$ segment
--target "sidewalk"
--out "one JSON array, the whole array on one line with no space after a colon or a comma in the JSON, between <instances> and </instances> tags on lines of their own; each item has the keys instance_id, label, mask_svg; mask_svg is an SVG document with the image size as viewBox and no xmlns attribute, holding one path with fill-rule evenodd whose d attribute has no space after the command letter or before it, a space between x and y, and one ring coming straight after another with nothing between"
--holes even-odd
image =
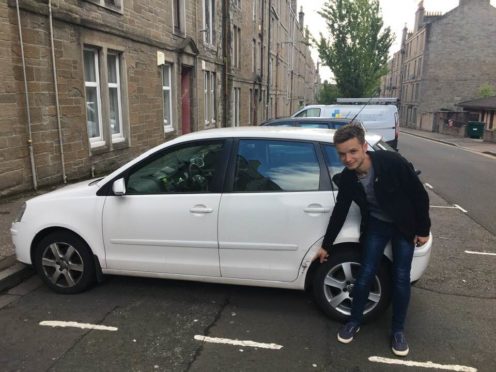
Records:
<instances>
[{"instance_id":1,"label":"sidewalk","mask_svg":"<svg viewBox=\"0 0 496 372\"><path fill-rule=\"evenodd\" d=\"M400 138L402 133L404 133L412 135L455 146L462 148L466 150L487 155L490 155L496 157L496 143L485 142L481 139L474 139L465 137L463 138L442 134L434 132L430 132L408 128L400 127Z\"/></svg>"},{"instance_id":2,"label":"sidewalk","mask_svg":"<svg viewBox=\"0 0 496 372\"><path fill-rule=\"evenodd\" d=\"M0 292L12 287L20 282L33 273L32 269L16 261L14 249L10 235L10 227L12 222L16 217L18 211L24 201L35 196L34 192L5 201L0 201ZM493 156L496 160L496 143L488 143L478 139L462 138L446 135L407 128L400 128L401 133L424 138L458 147L474 152L483 154L487 156Z\"/></svg>"}]
</instances>

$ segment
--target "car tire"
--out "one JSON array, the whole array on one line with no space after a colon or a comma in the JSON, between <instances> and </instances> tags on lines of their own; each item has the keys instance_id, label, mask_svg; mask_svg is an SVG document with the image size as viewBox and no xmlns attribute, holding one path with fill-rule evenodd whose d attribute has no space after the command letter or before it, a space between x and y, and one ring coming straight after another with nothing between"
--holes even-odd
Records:
<instances>
[{"instance_id":1,"label":"car tire","mask_svg":"<svg viewBox=\"0 0 496 372\"><path fill-rule=\"evenodd\" d=\"M96 279L95 265L91 250L84 240L75 234L67 231L61 231L49 234L39 241L35 248L34 257L34 265L37 272L45 283L55 292L65 294L72 294L81 292L85 290L95 283Z\"/></svg>"},{"instance_id":2,"label":"car tire","mask_svg":"<svg viewBox=\"0 0 496 372\"><path fill-rule=\"evenodd\" d=\"M345 247L334 248L330 253L327 261L320 265L315 272L312 285L314 298L318 305L324 313L333 319L343 322L348 320L351 314L351 310L352 298L350 294L354 282L357 276L360 266L360 252L356 247L349 246ZM385 256L376 274L372 285L370 295L364 311L363 321L366 322L376 317L384 312L390 304L391 298L391 275L389 262Z\"/></svg>"}]
</instances>

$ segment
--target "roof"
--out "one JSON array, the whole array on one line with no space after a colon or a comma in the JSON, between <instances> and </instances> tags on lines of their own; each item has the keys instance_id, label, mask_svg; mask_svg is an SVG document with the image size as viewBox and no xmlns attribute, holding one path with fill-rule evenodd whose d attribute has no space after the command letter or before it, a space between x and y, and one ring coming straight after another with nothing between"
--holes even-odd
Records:
<instances>
[{"instance_id":1,"label":"roof","mask_svg":"<svg viewBox=\"0 0 496 372\"><path fill-rule=\"evenodd\" d=\"M490 97L480 98L478 99L461 102L456 105L458 106L469 109L475 109L496 110L496 96L492 96Z\"/></svg>"}]
</instances>

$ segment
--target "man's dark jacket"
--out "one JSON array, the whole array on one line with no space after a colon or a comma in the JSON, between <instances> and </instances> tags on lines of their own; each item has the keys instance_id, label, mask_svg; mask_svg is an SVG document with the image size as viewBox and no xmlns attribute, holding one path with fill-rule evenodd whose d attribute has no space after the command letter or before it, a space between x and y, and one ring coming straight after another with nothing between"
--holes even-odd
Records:
<instances>
[{"instance_id":1,"label":"man's dark jacket","mask_svg":"<svg viewBox=\"0 0 496 372\"><path fill-rule=\"evenodd\" d=\"M424 187L409 162L396 152L382 151L367 152L371 159L374 172L374 189L377 202L384 212L392 219L394 224L407 239L412 241L416 236L428 236L430 231L429 204L429 199ZM362 234L367 224L368 206L365 191L357 176L356 172L345 168L341 174L336 204L333 210L322 245L325 250L330 250L346 219L352 200L359 206L362 217L360 229Z\"/></svg>"}]
</instances>

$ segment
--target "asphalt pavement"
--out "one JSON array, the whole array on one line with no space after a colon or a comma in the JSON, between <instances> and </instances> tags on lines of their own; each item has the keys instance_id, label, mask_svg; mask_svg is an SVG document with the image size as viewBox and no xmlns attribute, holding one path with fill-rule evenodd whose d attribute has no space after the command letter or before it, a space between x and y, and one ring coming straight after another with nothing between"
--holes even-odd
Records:
<instances>
[{"instance_id":1,"label":"asphalt pavement","mask_svg":"<svg viewBox=\"0 0 496 372\"><path fill-rule=\"evenodd\" d=\"M37 195L52 190L46 189L31 192L7 198L0 199L0 292L5 291L13 287L34 273L31 268L16 261L14 247L10 235L10 227L12 222L15 218L23 202ZM485 142L480 139L462 138L442 134L423 131L406 128L401 128L401 132L459 147L472 152L481 154L485 156L496 158L496 143ZM401 133L400 135L400 144L401 142Z\"/></svg>"}]
</instances>

